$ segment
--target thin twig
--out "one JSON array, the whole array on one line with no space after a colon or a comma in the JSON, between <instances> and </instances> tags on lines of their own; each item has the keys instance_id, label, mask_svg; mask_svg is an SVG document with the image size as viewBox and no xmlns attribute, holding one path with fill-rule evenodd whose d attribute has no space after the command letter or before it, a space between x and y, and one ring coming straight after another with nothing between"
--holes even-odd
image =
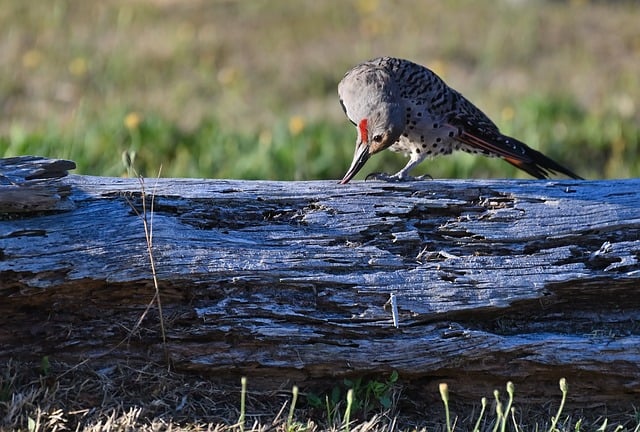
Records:
<instances>
[{"instance_id":1,"label":"thin twig","mask_svg":"<svg viewBox=\"0 0 640 432\"><path fill-rule=\"evenodd\" d=\"M142 191L142 201L143 213L141 218L143 223L147 248L152 274L154 284L155 294L152 300L157 304L162 339L165 358L169 366L169 355L166 340L166 331L164 321L159 285L157 277L156 267L153 252L153 224L154 204L158 181L160 176L162 167L160 166L151 196L150 212L149 218L147 218L146 201L146 195L144 179L142 176L138 176ZM145 315L149 308L142 314Z\"/></svg>"},{"instance_id":2,"label":"thin twig","mask_svg":"<svg viewBox=\"0 0 640 432\"><path fill-rule=\"evenodd\" d=\"M144 180L143 176L138 176L141 189L143 211L141 214L128 197L125 196L125 199L134 212L142 221L145 234L145 239L147 246L147 252L149 257L155 291L154 295L132 328L124 338L109 350L98 355L85 359L72 367L60 375L61 377L76 369L92 360L108 355L130 340L133 335L138 330L154 303L157 305L165 360L169 368L171 366L169 353L166 341L166 334L159 286L153 252L153 214L156 190L162 167L160 167L152 193L150 211L149 221L147 221L146 201L146 192Z\"/></svg>"}]
</instances>

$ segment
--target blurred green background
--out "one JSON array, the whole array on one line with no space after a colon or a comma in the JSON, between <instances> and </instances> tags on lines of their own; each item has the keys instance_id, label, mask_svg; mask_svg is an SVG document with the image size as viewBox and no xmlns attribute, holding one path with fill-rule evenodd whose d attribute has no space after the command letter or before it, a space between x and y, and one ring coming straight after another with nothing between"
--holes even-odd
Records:
<instances>
[{"instance_id":1,"label":"blurred green background","mask_svg":"<svg viewBox=\"0 0 640 432\"><path fill-rule=\"evenodd\" d=\"M610 2L519 0L444 1L412 0L255 0L251 1L173 0L52 0L44 1L0 0L0 157L30 154L72 159L78 163L77 173L114 176L127 175L122 153L135 154L134 165L141 174L154 177L162 165L162 176L294 180L340 178L349 166L356 133L339 106L335 87L347 69L364 60L382 55L404 57L430 67L488 114L506 133L517 137L588 178L619 178L640 176L640 7L637 1ZM413 174L429 173L435 177L528 177L503 161L460 154L423 163ZM372 171L396 172L406 163L402 156L387 152L373 157L357 179Z\"/></svg>"}]
</instances>

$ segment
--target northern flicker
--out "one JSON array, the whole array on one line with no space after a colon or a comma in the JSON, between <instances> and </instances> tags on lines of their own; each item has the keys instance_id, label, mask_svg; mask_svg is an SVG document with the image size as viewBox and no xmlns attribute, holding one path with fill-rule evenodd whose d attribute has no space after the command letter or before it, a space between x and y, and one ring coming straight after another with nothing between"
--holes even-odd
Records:
<instances>
[{"instance_id":1,"label":"northern flicker","mask_svg":"<svg viewBox=\"0 0 640 432\"><path fill-rule=\"evenodd\" d=\"M427 68L406 60L387 57L381 57L359 64L345 74L338 86L340 102L348 118L357 128L356 148L351 166L340 183L348 183L364 165L371 155L388 148L393 151L405 153L410 159L404 168L394 175L376 174L376 178L388 180L410 180L409 171L425 159L449 154L456 150L492 157L500 157L509 163L539 179L548 178L550 174L561 173L575 179L582 179L578 175L518 140L500 133L498 127L479 109Z\"/></svg>"}]
</instances>

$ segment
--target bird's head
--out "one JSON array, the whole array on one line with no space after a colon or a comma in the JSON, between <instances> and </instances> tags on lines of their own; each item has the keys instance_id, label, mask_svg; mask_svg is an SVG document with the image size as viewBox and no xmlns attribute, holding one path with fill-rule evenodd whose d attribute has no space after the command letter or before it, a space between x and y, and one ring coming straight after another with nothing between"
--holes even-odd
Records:
<instances>
[{"instance_id":1,"label":"bird's head","mask_svg":"<svg viewBox=\"0 0 640 432\"><path fill-rule=\"evenodd\" d=\"M396 142L404 130L405 121L395 84L386 73L376 70L370 71L354 76L354 70L348 73L339 85L338 90L342 106L347 116L357 126L357 136L354 156L350 167L340 183L346 185L359 171L363 167L370 156L387 148Z\"/></svg>"}]
</instances>

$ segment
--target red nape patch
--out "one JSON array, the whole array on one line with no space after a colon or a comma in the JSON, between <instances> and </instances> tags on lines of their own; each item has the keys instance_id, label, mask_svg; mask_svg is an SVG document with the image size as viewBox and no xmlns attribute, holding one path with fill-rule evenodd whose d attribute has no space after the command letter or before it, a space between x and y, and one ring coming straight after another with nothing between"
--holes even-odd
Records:
<instances>
[{"instance_id":1,"label":"red nape patch","mask_svg":"<svg viewBox=\"0 0 640 432\"><path fill-rule=\"evenodd\" d=\"M368 141L368 122L366 118L362 119L358 125L358 126L360 133L361 141L365 143L369 142Z\"/></svg>"}]
</instances>

